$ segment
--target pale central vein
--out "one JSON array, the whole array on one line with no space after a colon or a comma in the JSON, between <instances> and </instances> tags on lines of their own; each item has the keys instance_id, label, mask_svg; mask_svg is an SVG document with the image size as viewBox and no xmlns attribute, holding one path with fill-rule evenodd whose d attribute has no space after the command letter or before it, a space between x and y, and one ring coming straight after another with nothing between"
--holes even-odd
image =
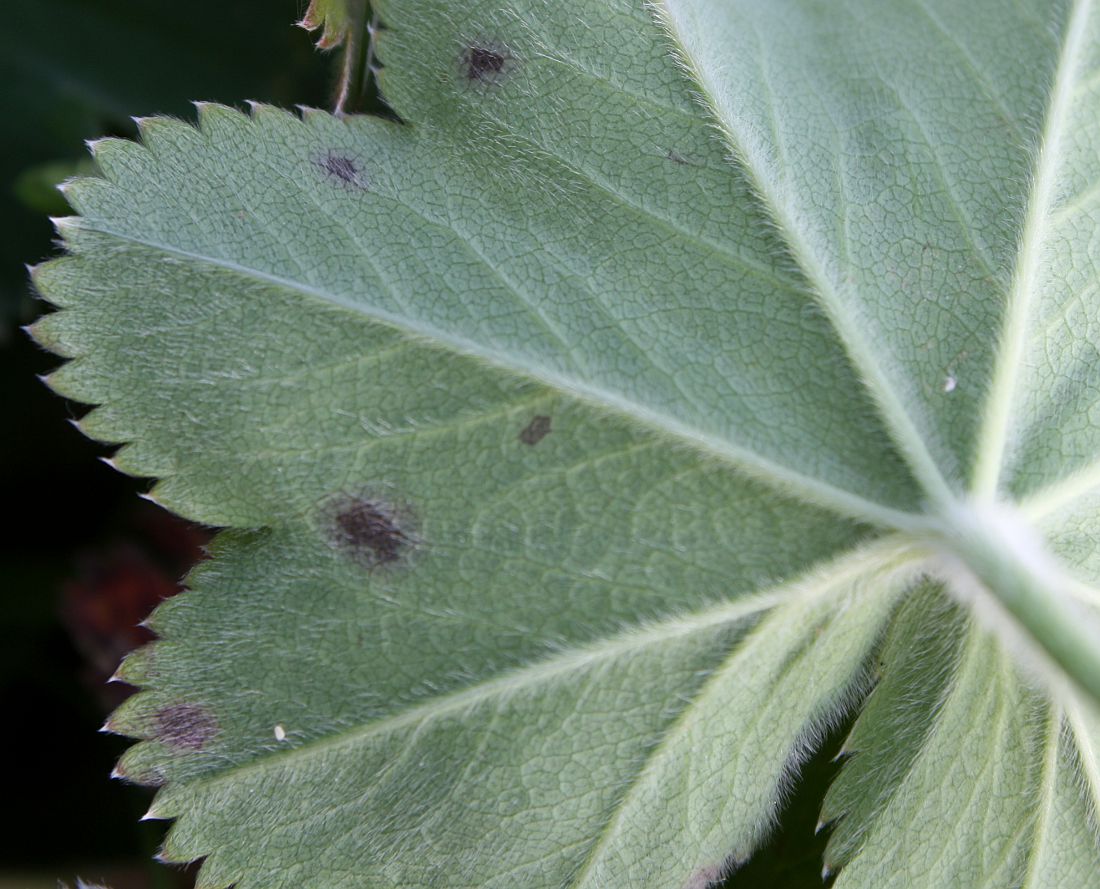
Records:
<instances>
[{"instance_id":1,"label":"pale central vein","mask_svg":"<svg viewBox=\"0 0 1100 889\"><path fill-rule=\"evenodd\" d=\"M659 14L684 64L727 142L736 153L742 167L806 278L813 286L814 293L830 321L851 362L860 373L884 420L891 437L932 503L949 503L953 494L915 423L875 353L864 329L852 308L850 299L828 271L826 263L796 221L796 212L782 196L780 186L768 172L768 164L740 133L735 122L729 119L716 97L720 92L709 73L701 68L690 51L679 21L666 0L662 0Z\"/></svg>"},{"instance_id":2,"label":"pale central vein","mask_svg":"<svg viewBox=\"0 0 1100 889\"><path fill-rule=\"evenodd\" d=\"M107 237L225 271L345 308L369 319L443 349L476 358L491 366L517 374L581 401L603 408L713 457L772 489L850 518L893 529L920 533L928 528L925 516L885 506L776 462L756 452L595 383L534 362L526 356L509 353L437 327L418 318L393 313L340 294L214 256L210 256L107 229L80 218L57 220L58 227L96 232Z\"/></svg>"},{"instance_id":3,"label":"pale central vein","mask_svg":"<svg viewBox=\"0 0 1100 889\"><path fill-rule=\"evenodd\" d=\"M885 578L918 573L926 553L898 534L859 547L783 586L764 592L631 628L585 645L563 650L543 660L539 660L336 733L306 741L301 746L220 769L184 783L187 790L203 789L270 768L291 768L296 761L421 724L448 714L469 711L487 702L502 701L515 694L529 692L568 675L620 657L628 657L647 648L746 621L781 604L803 596L824 596L830 591L879 574ZM155 803L148 817L174 817L160 813Z\"/></svg>"},{"instance_id":4,"label":"pale central vein","mask_svg":"<svg viewBox=\"0 0 1100 889\"><path fill-rule=\"evenodd\" d=\"M1039 289L1043 248L1047 241L1058 188L1063 140L1071 106L1093 0L1077 0L1070 18L1056 72L1050 103L1044 125L1012 282L1001 337L978 444L972 488L975 496L993 498L998 492L1010 439L1013 407L1025 354L1033 307Z\"/></svg>"}]
</instances>

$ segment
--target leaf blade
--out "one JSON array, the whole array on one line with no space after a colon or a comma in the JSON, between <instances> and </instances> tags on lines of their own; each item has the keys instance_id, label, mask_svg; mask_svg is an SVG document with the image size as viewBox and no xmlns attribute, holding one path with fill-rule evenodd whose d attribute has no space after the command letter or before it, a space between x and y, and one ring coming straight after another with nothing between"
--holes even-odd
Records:
<instances>
[{"instance_id":1,"label":"leaf blade","mask_svg":"<svg viewBox=\"0 0 1100 889\"><path fill-rule=\"evenodd\" d=\"M835 11L811 7L778 8L756 3L718 4L669 1L664 12L725 133L781 227L891 429L893 438L934 501L959 490L971 455L971 437L993 351L981 334L1001 317L1004 271L1013 234L1006 222L1017 217L1025 200L1018 186L1034 142L1028 119L1043 102L1041 78L1024 80L1005 71L1005 57L990 50L987 23L996 22L999 40L1011 33L1015 52L1041 70L1057 61L1044 34L1038 36L1026 10L994 3L960 12L943 3L856 3ZM999 157L1000 170L972 160L963 147L981 131L984 158ZM926 57L939 57L942 63L915 76L911 66ZM927 295L919 303L902 295L915 289ZM1010 92L1009 100L989 90L991 82ZM951 263L927 259L938 252L953 257ZM897 191L919 196L911 202L896 198ZM878 318L881 305L890 305L889 319ZM979 58L997 74L985 73L974 60ZM1008 105L1018 109L1016 119L1004 117ZM889 144L888 156L875 149Z\"/></svg>"}]
</instances>

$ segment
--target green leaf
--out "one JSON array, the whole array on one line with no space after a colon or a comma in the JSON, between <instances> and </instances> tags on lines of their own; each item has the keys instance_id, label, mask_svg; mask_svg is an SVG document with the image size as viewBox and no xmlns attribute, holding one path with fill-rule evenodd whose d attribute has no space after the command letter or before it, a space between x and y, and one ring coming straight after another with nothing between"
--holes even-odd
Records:
<instances>
[{"instance_id":1,"label":"green leaf","mask_svg":"<svg viewBox=\"0 0 1100 889\"><path fill-rule=\"evenodd\" d=\"M39 291L62 309L35 326L40 341L71 360L49 379L62 394L99 406L80 423L91 436L120 444L119 469L160 479L152 497L193 519L225 527L211 559L151 619L161 639L124 662L120 677L143 687L107 724L138 739L118 772L161 789L150 816L176 819L164 849L168 860L203 858L203 887L706 887L752 854L769 830L794 771L828 728L862 705L822 818L837 823L823 865L846 887L1095 885L1097 876L1100 523L1100 379L1090 328L1097 307L1096 246L1100 11L1084 0L1025 8L1006 0L779 4L674 0L652 11L621 4L404 2L380 7L381 88L403 122L203 105L197 128L164 118L143 121L141 144L106 139L93 146L102 177L74 181L65 194L81 216L57 221L69 254L35 271Z\"/></svg>"}]
</instances>

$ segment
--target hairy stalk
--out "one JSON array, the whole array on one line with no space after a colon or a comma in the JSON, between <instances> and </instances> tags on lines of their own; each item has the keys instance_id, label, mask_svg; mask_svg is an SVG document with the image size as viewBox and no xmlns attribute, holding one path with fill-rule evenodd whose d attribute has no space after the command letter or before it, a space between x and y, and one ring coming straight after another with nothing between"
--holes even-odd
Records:
<instances>
[{"instance_id":1,"label":"hairy stalk","mask_svg":"<svg viewBox=\"0 0 1100 889\"><path fill-rule=\"evenodd\" d=\"M946 552L951 575L945 579L951 589L965 597L976 591L979 597L986 592L1010 616L1015 626L1051 661L1095 702L1100 703L1100 628L1072 594L1072 584L1049 555L1041 539L1013 509L1003 504L960 505L946 513L943 528L938 532L936 544Z\"/></svg>"},{"instance_id":2,"label":"hairy stalk","mask_svg":"<svg viewBox=\"0 0 1100 889\"><path fill-rule=\"evenodd\" d=\"M360 110L371 77L371 57L373 53L373 38L375 22L373 20L369 36L367 25L367 0L349 0L349 25L345 40L343 65L338 96L334 110L337 115L345 115ZM367 37L365 47L363 40Z\"/></svg>"}]
</instances>

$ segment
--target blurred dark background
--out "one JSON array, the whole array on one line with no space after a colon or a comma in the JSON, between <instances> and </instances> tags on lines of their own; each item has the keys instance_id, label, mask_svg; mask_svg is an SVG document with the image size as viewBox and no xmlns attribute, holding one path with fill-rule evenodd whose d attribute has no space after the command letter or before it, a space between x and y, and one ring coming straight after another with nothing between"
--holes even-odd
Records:
<instances>
[{"instance_id":1,"label":"blurred dark background","mask_svg":"<svg viewBox=\"0 0 1100 889\"><path fill-rule=\"evenodd\" d=\"M12 522L0 539L0 709L12 718L0 748L10 782L8 826L0 833L0 889L52 889L81 877L117 889L183 889L191 877L152 862L165 826L140 820L151 795L107 777L126 741L97 732L109 712L128 691L105 683L124 653L148 639L138 623L159 600L176 592L180 578L201 555L210 532L173 517L137 496L150 482L121 476L98 459L111 451L84 438L68 423L88 409L57 398L36 378L58 365L19 329L50 308L35 301L24 268L55 253L49 217L71 212L54 186L70 176L93 172L83 141L105 135L135 136L131 116L167 114L193 120L192 98L238 104L249 98L284 105L331 107L338 61L314 51L312 36L295 27L307 0L14 0L5 6L0 38L0 392L0 497ZM837 766L831 760L843 734L835 732L806 770L786 807L782 827L763 854L729 881L726 888L820 886L820 854L825 838L812 835L821 796Z\"/></svg>"}]
</instances>

